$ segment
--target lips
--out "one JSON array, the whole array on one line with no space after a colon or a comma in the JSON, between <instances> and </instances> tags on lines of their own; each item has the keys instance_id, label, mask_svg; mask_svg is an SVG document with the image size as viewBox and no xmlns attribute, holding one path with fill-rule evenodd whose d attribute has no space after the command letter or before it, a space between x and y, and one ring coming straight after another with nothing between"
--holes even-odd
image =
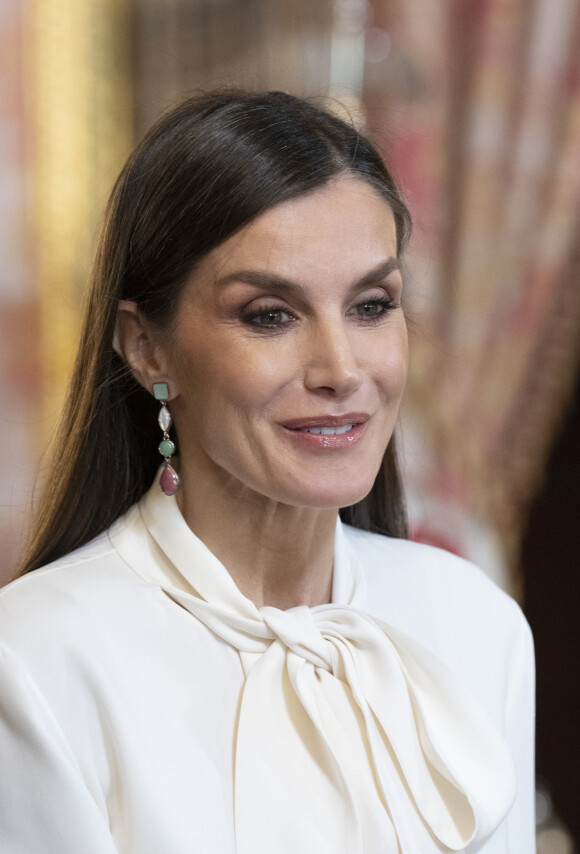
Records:
<instances>
[{"instance_id":1,"label":"lips","mask_svg":"<svg viewBox=\"0 0 580 854\"><path fill-rule=\"evenodd\" d=\"M306 418L294 419L283 422L282 426L290 430L317 433L322 433L328 435L332 435L339 431L341 433L348 432L340 428L352 428L368 421L370 416L367 413L353 412L340 415L323 415Z\"/></svg>"},{"instance_id":2,"label":"lips","mask_svg":"<svg viewBox=\"0 0 580 854\"><path fill-rule=\"evenodd\" d=\"M370 416L365 413L346 413L342 415L321 415L308 418L294 419L281 424L286 436L300 447L316 452L320 451L327 452L332 449L338 450L350 447L361 439L366 430Z\"/></svg>"}]
</instances>

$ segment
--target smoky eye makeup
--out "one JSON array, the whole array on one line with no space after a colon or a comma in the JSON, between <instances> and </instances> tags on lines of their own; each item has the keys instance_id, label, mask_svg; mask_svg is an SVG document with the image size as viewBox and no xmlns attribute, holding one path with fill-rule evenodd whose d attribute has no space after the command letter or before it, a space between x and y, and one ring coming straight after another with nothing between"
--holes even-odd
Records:
<instances>
[{"instance_id":1,"label":"smoky eye makeup","mask_svg":"<svg viewBox=\"0 0 580 854\"><path fill-rule=\"evenodd\" d=\"M308 299L308 289L277 276L269 276L267 283L265 274L259 274L260 282L254 281L259 275L246 273L236 274L224 281L222 306L231 319L241 323L250 330L261 333L284 332L303 316L309 314ZM343 306L344 316L349 317L363 325L380 323L385 320L392 311L401 307L401 297L402 283L398 271L390 270L390 275L381 281L369 282L370 275L363 278L349 288L350 293L345 294ZM284 295L289 291L294 298L289 301ZM265 293L267 284L269 292ZM262 289L262 293L255 292Z\"/></svg>"},{"instance_id":2,"label":"smoky eye makeup","mask_svg":"<svg viewBox=\"0 0 580 854\"><path fill-rule=\"evenodd\" d=\"M240 313L240 319L245 326L254 332L263 333L277 333L283 331L296 320L295 314L291 311L287 305L274 301L270 302L265 301L257 305L252 305L244 309Z\"/></svg>"},{"instance_id":3,"label":"smoky eye makeup","mask_svg":"<svg viewBox=\"0 0 580 854\"><path fill-rule=\"evenodd\" d=\"M387 296L368 298L358 302L355 306L351 313L363 320L378 320L382 319L390 312L401 307L400 301L395 300Z\"/></svg>"},{"instance_id":4,"label":"smoky eye makeup","mask_svg":"<svg viewBox=\"0 0 580 854\"><path fill-rule=\"evenodd\" d=\"M390 312L401 307L402 283L398 277L392 281L385 281L373 287L360 288L351 296L350 303L346 314L357 316L363 320L382 319Z\"/></svg>"}]
</instances>

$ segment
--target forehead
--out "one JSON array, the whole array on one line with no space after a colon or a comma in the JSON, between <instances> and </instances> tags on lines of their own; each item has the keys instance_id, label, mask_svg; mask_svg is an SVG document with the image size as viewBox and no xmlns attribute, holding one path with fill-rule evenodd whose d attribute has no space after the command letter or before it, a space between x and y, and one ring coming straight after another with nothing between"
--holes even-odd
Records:
<instances>
[{"instance_id":1,"label":"forehead","mask_svg":"<svg viewBox=\"0 0 580 854\"><path fill-rule=\"evenodd\" d=\"M338 178L313 192L275 206L258 217L210 253L202 263L205 272L223 276L240 269L260 269L264 271L283 271L285 275L299 280L315 272L319 277L324 270L334 276L340 268L348 275L355 275L380 263L387 258L396 256L397 236L392 210L373 188L362 180L351 176Z\"/></svg>"}]
</instances>

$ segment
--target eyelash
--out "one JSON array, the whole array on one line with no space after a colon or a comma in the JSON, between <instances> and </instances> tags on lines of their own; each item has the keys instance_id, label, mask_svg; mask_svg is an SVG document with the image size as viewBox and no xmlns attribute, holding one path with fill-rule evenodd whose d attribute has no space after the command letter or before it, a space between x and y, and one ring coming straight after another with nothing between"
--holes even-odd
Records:
<instances>
[{"instance_id":1,"label":"eyelash","mask_svg":"<svg viewBox=\"0 0 580 854\"><path fill-rule=\"evenodd\" d=\"M381 308L381 311L374 315L358 315L365 322L378 322L383 319L390 312L401 307L401 302L387 297L380 298L365 300L357 305L355 308L360 308L363 306L377 306Z\"/></svg>"},{"instance_id":2,"label":"eyelash","mask_svg":"<svg viewBox=\"0 0 580 854\"><path fill-rule=\"evenodd\" d=\"M282 331L284 327L296 319L292 312L278 305L264 306L256 311L251 311L242 315L243 322L252 327L257 331L264 333L277 333ZM355 306L355 310L365 306L377 306L382 310L372 315L357 315L364 324L375 324L381 322L388 313L401 307L399 301L385 297L374 299L365 300ZM286 315L292 319L278 323L257 323L258 318L263 318L269 314Z\"/></svg>"}]
</instances>

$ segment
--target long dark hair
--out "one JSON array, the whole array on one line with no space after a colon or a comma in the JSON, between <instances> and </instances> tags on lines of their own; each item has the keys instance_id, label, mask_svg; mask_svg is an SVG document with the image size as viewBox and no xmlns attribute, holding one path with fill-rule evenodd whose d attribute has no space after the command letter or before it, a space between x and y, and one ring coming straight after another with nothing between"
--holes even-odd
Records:
<instances>
[{"instance_id":1,"label":"long dark hair","mask_svg":"<svg viewBox=\"0 0 580 854\"><path fill-rule=\"evenodd\" d=\"M355 127L311 103L283 93L216 92L189 99L160 119L132 154L116 182L107 207L93 270L82 336L58 444L46 478L45 489L20 574L50 562L79 547L108 527L148 490L159 464L157 404L133 377L112 346L118 300L135 300L143 314L158 325L170 325L181 289L200 259L260 214L279 203L313 191L341 173L350 173L366 181L385 199L394 213L399 255L410 235L410 217L392 178L375 149ZM361 528L398 536L406 535L406 519L393 439L371 493L359 503L341 510L342 520Z\"/></svg>"}]
</instances>

